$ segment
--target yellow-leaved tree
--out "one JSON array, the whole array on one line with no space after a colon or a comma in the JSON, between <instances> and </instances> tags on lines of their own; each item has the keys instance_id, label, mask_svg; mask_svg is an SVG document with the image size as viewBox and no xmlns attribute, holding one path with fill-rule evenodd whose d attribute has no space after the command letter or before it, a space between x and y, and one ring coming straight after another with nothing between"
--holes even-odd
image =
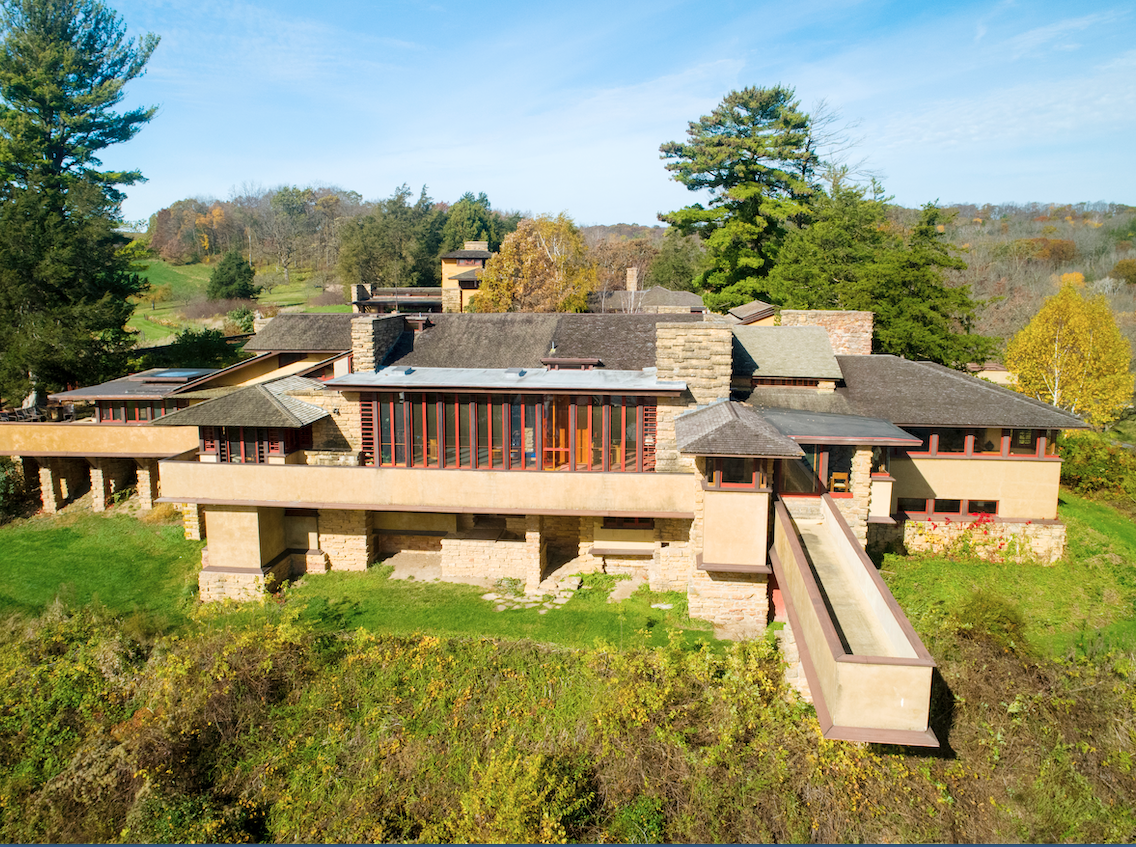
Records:
<instances>
[{"instance_id":1,"label":"yellow-leaved tree","mask_svg":"<svg viewBox=\"0 0 1136 847\"><path fill-rule=\"evenodd\" d=\"M515 231L506 236L498 253L487 262L476 299L476 309L480 312L525 311L529 312L582 311L586 308L586 296L595 286L596 271L589 263L583 238L571 218L562 213L554 218L547 215L522 220Z\"/></svg>"},{"instance_id":2,"label":"yellow-leaved tree","mask_svg":"<svg viewBox=\"0 0 1136 847\"><path fill-rule=\"evenodd\" d=\"M1017 391L1079 414L1094 425L1102 426L1116 419L1122 409L1132 401L1134 376L1130 373L1131 346L1120 332L1105 296L1085 298L1075 285L1065 284L1057 295L1050 297L1029 324L1011 340L1006 349L1006 367L1017 376Z\"/></svg>"}]
</instances>

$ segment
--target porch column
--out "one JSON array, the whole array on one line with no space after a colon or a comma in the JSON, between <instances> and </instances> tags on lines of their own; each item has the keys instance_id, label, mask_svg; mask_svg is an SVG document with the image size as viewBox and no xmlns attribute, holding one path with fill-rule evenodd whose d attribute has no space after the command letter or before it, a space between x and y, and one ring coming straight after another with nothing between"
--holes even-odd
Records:
<instances>
[{"instance_id":1,"label":"porch column","mask_svg":"<svg viewBox=\"0 0 1136 847\"><path fill-rule=\"evenodd\" d=\"M364 571L374 558L371 512L356 510L319 510L318 518L319 538L319 549L326 554L331 570Z\"/></svg>"},{"instance_id":2,"label":"porch column","mask_svg":"<svg viewBox=\"0 0 1136 847\"><path fill-rule=\"evenodd\" d=\"M137 459L137 490L141 510L152 510L155 500L159 495L158 484L159 480L157 459Z\"/></svg>"},{"instance_id":3,"label":"porch column","mask_svg":"<svg viewBox=\"0 0 1136 847\"><path fill-rule=\"evenodd\" d=\"M84 464L80 460L58 457L47 457L39 460L40 470L39 469L41 499L44 513L55 514L68 502L74 499L78 491L80 482L85 477Z\"/></svg>"},{"instance_id":4,"label":"porch column","mask_svg":"<svg viewBox=\"0 0 1136 847\"><path fill-rule=\"evenodd\" d=\"M525 538L527 555L526 572L526 591L537 591L542 578L546 562L546 542L542 532L542 521L540 515L526 515L525 520Z\"/></svg>"},{"instance_id":5,"label":"porch column","mask_svg":"<svg viewBox=\"0 0 1136 847\"><path fill-rule=\"evenodd\" d=\"M177 504L177 508L181 511L183 524L184 536L187 540L201 540L206 538L206 526L204 510L199 504L192 503Z\"/></svg>"},{"instance_id":6,"label":"porch column","mask_svg":"<svg viewBox=\"0 0 1136 847\"><path fill-rule=\"evenodd\" d=\"M132 460L105 457L89 458L92 499L92 511L99 512L105 511L112 500L113 495L127 487L133 464Z\"/></svg>"}]
</instances>

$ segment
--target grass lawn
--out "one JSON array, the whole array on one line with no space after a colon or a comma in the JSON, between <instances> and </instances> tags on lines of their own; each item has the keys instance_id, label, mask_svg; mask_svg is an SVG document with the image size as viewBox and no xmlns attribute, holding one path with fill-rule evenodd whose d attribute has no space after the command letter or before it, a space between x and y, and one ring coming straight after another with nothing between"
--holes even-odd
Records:
<instances>
[{"instance_id":1,"label":"grass lawn","mask_svg":"<svg viewBox=\"0 0 1136 847\"><path fill-rule=\"evenodd\" d=\"M69 606L79 606L96 601L117 614L127 615L139 612L151 618L163 630L186 621L186 600L194 596L202 544L184 540L180 524L153 525L122 514L77 513L63 516L43 516L17 521L0 528L0 614L39 615L58 596Z\"/></svg>"},{"instance_id":2,"label":"grass lawn","mask_svg":"<svg viewBox=\"0 0 1136 847\"><path fill-rule=\"evenodd\" d=\"M643 588L620 604L607 604L608 595L617 578L599 574L584 576L584 586L565 604L542 615L538 608L495 611L496 603L481 599L487 589L459 584L390 579L388 566L375 566L365 573L331 573L307 578L287 591L288 602L303 605L302 616L334 631L361 628L380 633L426 633L446 637L524 638L573 647L592 647L598 639L618 647L648 644L665 644L671 631L679 632L682 643L693 648L700 641L715 643L711 624L688 618L686 594L679 592L654 593ZM672 609L653 609L651 604L670 604Z\"/></svg>"},{"instance_id":3,"label":"grass lawn","mask_svg":"<svg viewBox=\"0 0 1136 847\"><path fill-rule=\"evenodd\" d=\"M1024 636L1037 650L1050 655L1106 649L1136 650L1136 526L1115 508L1062 491L1059 503L1059 517L1068 525L1067 557L1052 566L989 563L981 560L957 561L933 557L886 556L881 571L904 611L921 632L932 632L938 627L954 620L953 613L977 593L997 597L1024 612Z\"/></svg>"}]
</instances>

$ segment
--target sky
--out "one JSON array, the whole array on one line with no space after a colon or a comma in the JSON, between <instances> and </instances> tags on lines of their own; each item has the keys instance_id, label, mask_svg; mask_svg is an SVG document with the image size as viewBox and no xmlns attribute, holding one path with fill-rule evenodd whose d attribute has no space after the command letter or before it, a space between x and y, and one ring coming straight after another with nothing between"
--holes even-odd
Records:
<instances>
[{"instance_id":1,"label":"sky","mask_svg":"<svg viewBox=\"0 0 1136 847\"><path fill-rule=\"evenodd\" d=\"M149 181L129 188L122 214L134 221L187 197L226 199L251 187L334 185L377 201L404 184L450 203L468 191L486 193L494 208L535 214L567 212L580 224L657 223L657 215L703 199L672 180L659 157L660 143L684 140L688 123L710 112L729 91L747 87L792 86L806 112L822 101L851 125L859 143L851 154L881 176L885 191L901 204L1107 201L1136 205L1136 7L1129 2L870 2L799 0L795 3L671 0L557 3L324 0L107 0L134 35L150 31L162 37L144 76L130 83L123 106L157 105L158 115L132 141L103 151L106 168L140 169Z\"/></svg>"}]
</instances>

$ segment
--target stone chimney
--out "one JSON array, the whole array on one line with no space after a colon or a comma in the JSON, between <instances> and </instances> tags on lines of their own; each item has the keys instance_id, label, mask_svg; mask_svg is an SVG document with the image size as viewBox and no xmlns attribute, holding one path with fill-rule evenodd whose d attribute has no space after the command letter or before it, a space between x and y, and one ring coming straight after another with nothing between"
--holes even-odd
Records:
<instances>
[{"instance_id":1,"label":"stone chimney","mask_svg":"<svg viewBox=\"0 0 1136 847\"><path fill-rule=\"evenodd\" d=\"M473 250L488 251L488 241L465 241L463 250Z\"/></svg>"},{"instance_id":2,"label":"stone chimney","mask_svg":"<svg viewBox=\"0 0 1136 847\"><path fill-rule=\"evenodd\" d=\"M630 267L626 269L626 290L630 292L636 292L638 289L638 267Z\"/></svg>"},{"instance_id":3,"label":"stone chimney","mask_svg":"<svg viewBox=\"0 0 1136 847\"><path fill-rule=\"evenodd\" d=\"M352 373L365 373L374 372L403 333L406 323L404 316L400 314L390 315L365 315L351 320L352 348Z\"/></svg>"},{"instance_id":4,"label":"stone chimney","mask_svg":"<svg viewBox=\"0 0 1136 847\"><path fill-rule=\"evenodd\" d=\"M835 355L866 355L871 354L874 318L874 313L867 311L804 310L782 310L780 314L781 326L821 326L827 331L833 351Z\"/></svg>"}]
</instances>

